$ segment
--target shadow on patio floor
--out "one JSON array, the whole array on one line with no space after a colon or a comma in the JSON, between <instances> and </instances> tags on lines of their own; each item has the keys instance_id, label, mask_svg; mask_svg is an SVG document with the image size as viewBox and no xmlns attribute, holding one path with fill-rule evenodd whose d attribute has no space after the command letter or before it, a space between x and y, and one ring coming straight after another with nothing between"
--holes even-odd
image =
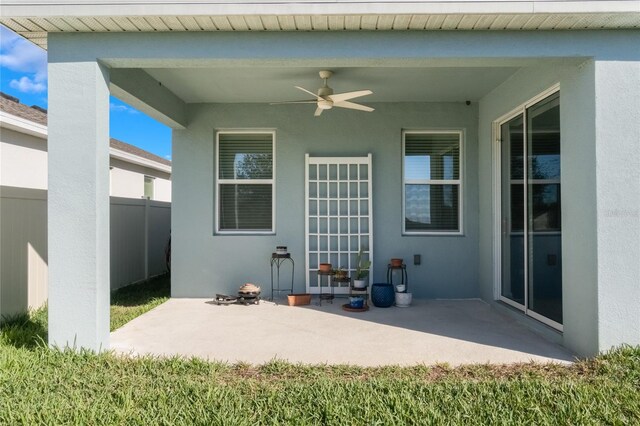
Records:
<instances>
[{"instance_id":1,"label":"shadow on patio floor","mask_svg":"<svg viewBox=\"0 0 640 426\"><path fill-rule=\"evenodd\" d=\"M535 361L571 362L574 358L568 351L498 313L484 302L477 300L418 300L409 308L373 308L363 313L349 313L342 310L343 299L336 299L333 304L314 305L294 307L268 302L250 306L217 306L209 304L210 299L173 299L112 333L112 348L123 353L195 356L222 361L260 363L276 358L293 362L371 365L407 365L446 362L453 365L468 363L505 363Z\"/></svg>"}]
</instances>

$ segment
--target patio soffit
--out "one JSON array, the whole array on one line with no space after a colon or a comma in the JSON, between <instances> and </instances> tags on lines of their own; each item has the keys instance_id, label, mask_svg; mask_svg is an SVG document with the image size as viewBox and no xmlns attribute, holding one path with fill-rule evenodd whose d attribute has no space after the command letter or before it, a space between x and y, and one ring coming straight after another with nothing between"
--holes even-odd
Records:
<instances>
[{"instance_id":1,"label":"patio soffit","mask_svg":"<svg viewBox=\"0 0 640 426\"><path fill-rule=\"evenodd\" d=\"M57 0L4 0L0 6L0 23L42 47L47 49L47 34L51 32L135 32L270 31L397 31L480 30L484 31L618 29L640 29L640 0L582 1L543 0L522 1L502 0L485 1L429 0L416 1L402 0L331 0L280 0L276 3L271 0L187 0L180 1L160 0L83 0L61 2Z\"/></svg>"},{"instance_id":2,"label":"patio soffit","mask_svg":"<svg viewBox=\"0 0 640 426\"><path fill-rule=\"evenodd\" d=\"M334 74L328 83L337 93L365 89L373 90L373 94L361 99L363 103L396 102L452 102L477 101L506 80L520 68L515 66L485 67L467 66L445 67L330 67ZM186 103L266 103L287 100L302 100L310 97L293 87L299 85L315 92L323 83L318 74L319 67L286 67L179 68L147 68L143 69L155 82L159 82Z\"/></svg>"}]
</instances>

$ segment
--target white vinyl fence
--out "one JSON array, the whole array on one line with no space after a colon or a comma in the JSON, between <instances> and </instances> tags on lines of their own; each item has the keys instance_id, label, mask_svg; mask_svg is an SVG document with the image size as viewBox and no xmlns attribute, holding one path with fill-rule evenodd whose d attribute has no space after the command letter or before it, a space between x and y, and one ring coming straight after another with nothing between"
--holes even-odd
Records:
<instances>
[{"instance_id":1,"label":"white vinyl fence","mask_svg":"<svg viewBox=\"0 0 640 426\"><path fill-rule=\"evenodd\" d=\"M111 289L114 290L132 283L150 278L167 272L165 261L165 250L170 235L171 203L142 199L135 199L111 197L111 219L110 239L111 247L110 251L111 261Z\"/></svg>"},{"instance_id":2,"label":"white vinyl fence","mask_svg":"<svg viewBox=\"0 0 640 426\"><path fill-rule=\"evenodd\" d=\"M47 299L47 191L41 190L1 186L0 191L0 316L8 316L41 306ZM171 204L157 201L111 197L110 215L111 227L111 290L165 273L165 250L170 234Z\"/></svg>"}]
</instances>

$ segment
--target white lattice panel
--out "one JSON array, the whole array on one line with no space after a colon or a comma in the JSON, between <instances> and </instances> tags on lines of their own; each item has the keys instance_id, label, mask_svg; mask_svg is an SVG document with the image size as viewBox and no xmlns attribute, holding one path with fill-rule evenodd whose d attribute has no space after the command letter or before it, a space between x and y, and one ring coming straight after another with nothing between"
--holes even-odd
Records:
<instances>
[{"instance_id":1,"label":"white lattice panel","mask_svg":"<svg viewBox=\"0 0 640 426\"><path fill-rule=\"evenodd\" d=\"M371 154L365 157L310 157L307 153L305 172L306 179L305 200L306 232L306 274L307 290L311 293L318 293L318 284L317 271L320 263L331 263L333 268L342 267L348 271L351 278L355 274L357 254L362 247L365 261L373 258L373 234L371 165ZM348 293L348 283L336 284L334 288L336 293Z\"/></svg>"}]
</instances>

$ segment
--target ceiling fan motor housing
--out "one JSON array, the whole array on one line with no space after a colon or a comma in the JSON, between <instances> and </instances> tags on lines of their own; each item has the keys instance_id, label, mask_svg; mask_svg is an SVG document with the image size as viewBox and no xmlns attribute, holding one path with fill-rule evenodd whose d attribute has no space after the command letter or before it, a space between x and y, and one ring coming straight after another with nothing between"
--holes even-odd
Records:
<instances>
[{"instance_id":1,"label":"ceiling fan motor housing","mask_svg":"<svg viewBox=\"0 0 640 426\"><path fill-rule=\"evenodd\" d=\"M318 96L323 97L333 95L334 92L333 89L327 86L325 86L318 89Z\"/></svg>"}]
</instances>

